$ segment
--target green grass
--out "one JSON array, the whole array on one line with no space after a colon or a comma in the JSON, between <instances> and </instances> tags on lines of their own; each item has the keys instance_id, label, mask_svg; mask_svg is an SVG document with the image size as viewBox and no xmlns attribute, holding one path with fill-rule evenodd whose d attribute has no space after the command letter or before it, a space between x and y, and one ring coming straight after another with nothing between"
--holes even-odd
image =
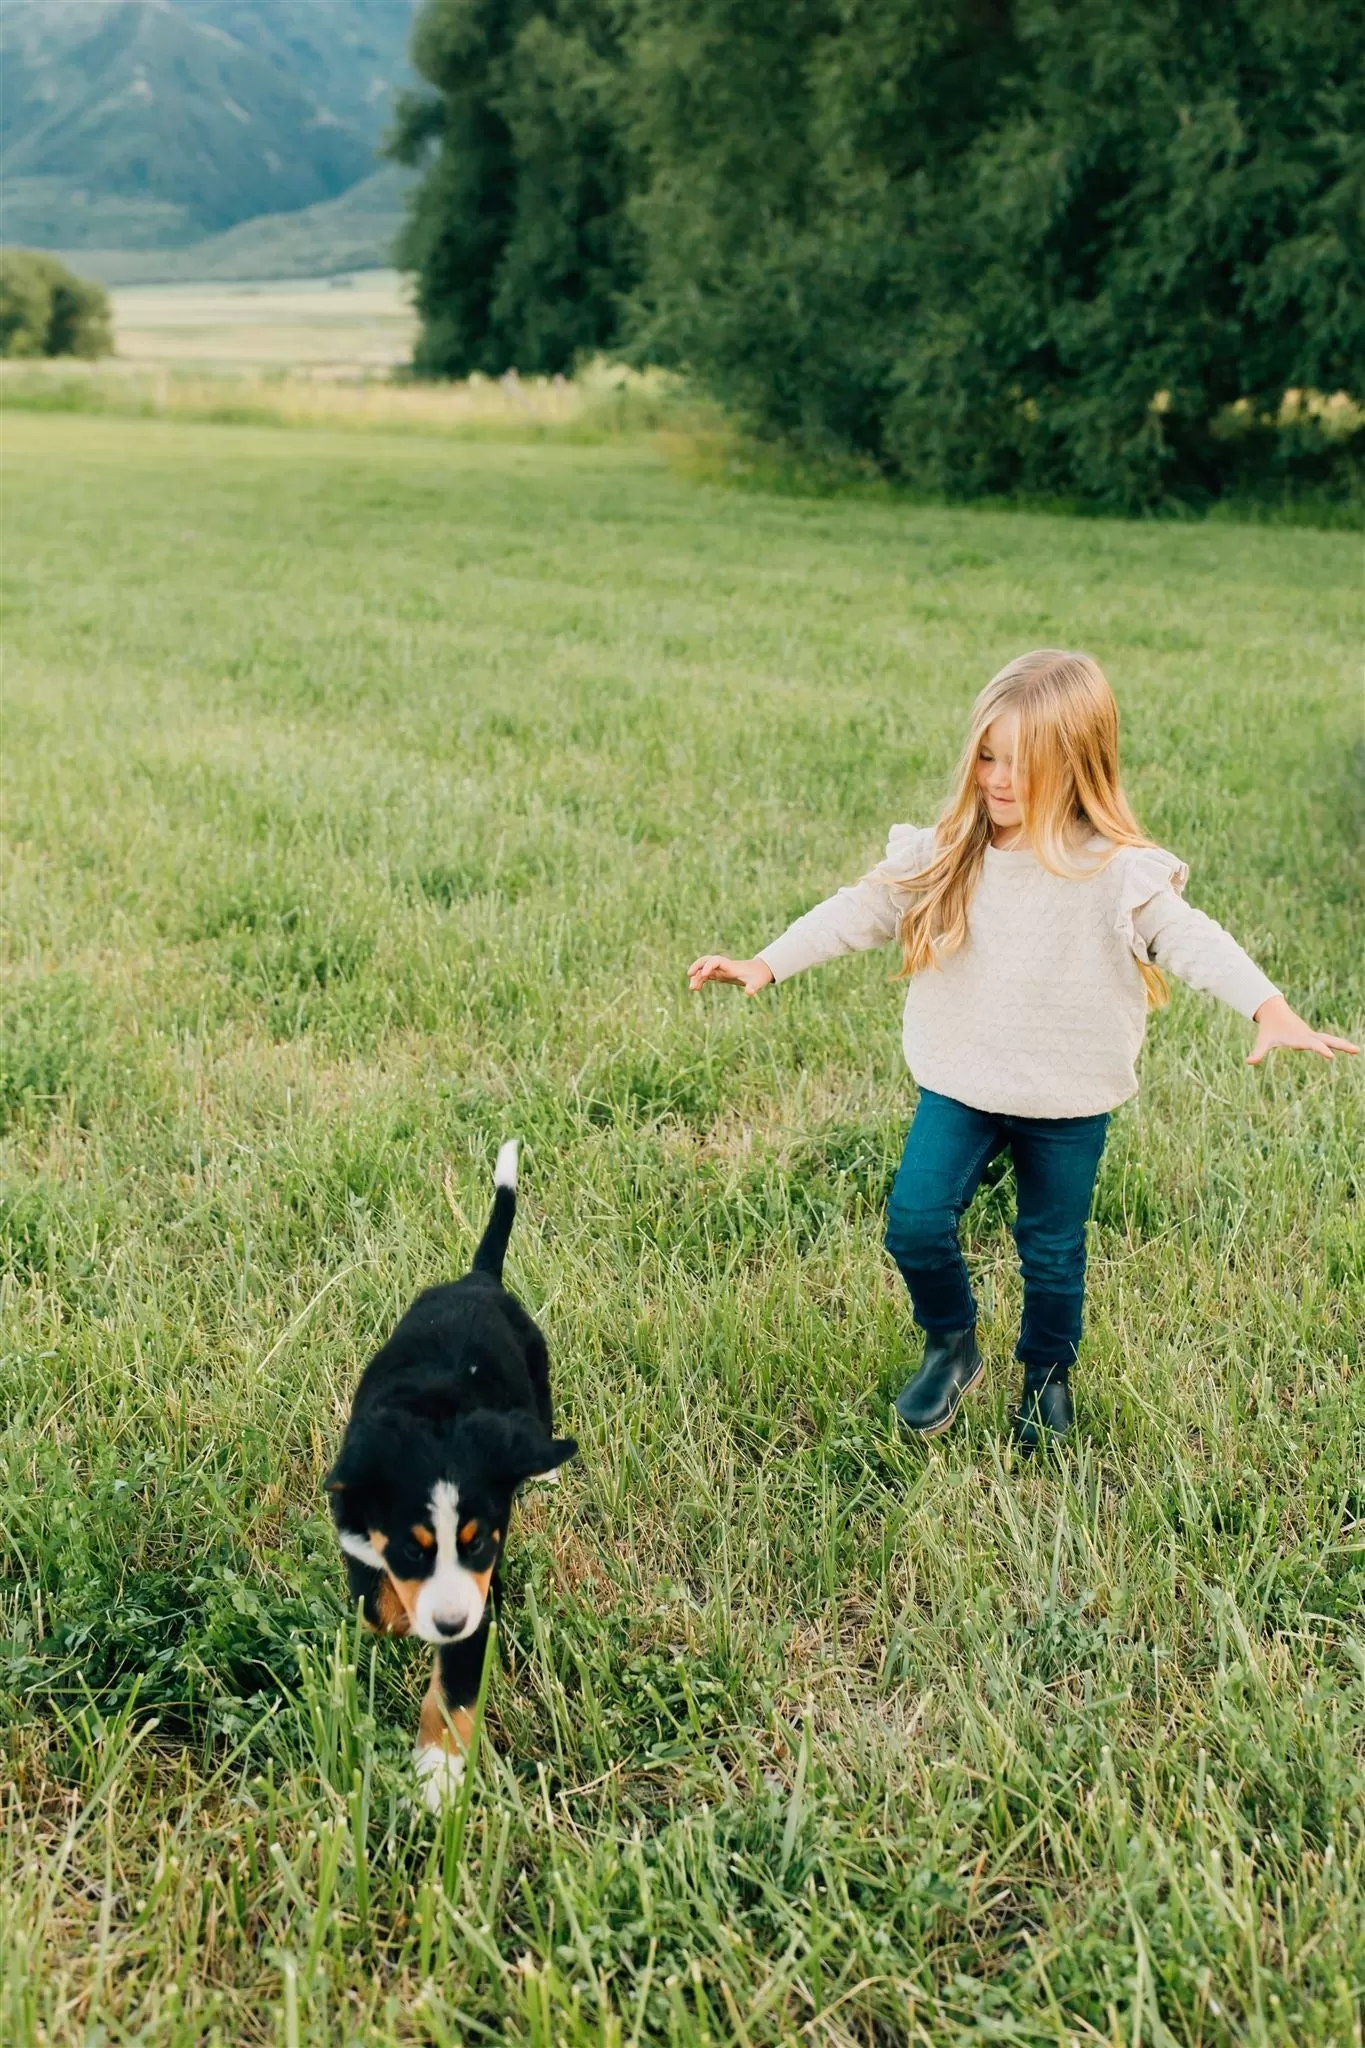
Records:
<instances>
[{"instance_id":1,"label":"green grass","mask_svg":"<svg viewBox=\"0 0 1365 2048\"><path fill-rule=\"evenodd\" d=\"M1227 921L1309 1017L1361 1035L1358 541L1291 530L1130 525L728 493L673 476L649 451L15 415L6 424L8 930L3 1508L5 2040L96 2043L942 2044L1360 2044L1365 1977L1365 1397L1360 1376L1362 1077L1348 1062L1244 1068L1245 1024L1184 991L1152 1026L1141 1102L1118 1115L1097 1192L1079 1437L1055 1469L1019 1469L1004 1446L1017 1292L1003 1183L968 1218L990 1375L960 1428L924 1451L895 1441L887 1403L915 1350L906 1306L878 1242L885 1194L911 1108L886 957L841 963L758 1002L685 995L686 962L711 945L746 951L876 856L890 820L930 818L976 688L1008 655L1044 642L1087 645L1121 694L1131 792L1149 828L1193 863L1192 899ZM422 1653L354 1639L319 1488L360 1366L410 1294L468 1258L500 1137L527 1141L510 1276L550 1332L561 1411L583 1447L559 1491L532 1490L513 1537L511 1606L469 1810L438 1826L406 1805Z\"/></svg>"}]
</instances>

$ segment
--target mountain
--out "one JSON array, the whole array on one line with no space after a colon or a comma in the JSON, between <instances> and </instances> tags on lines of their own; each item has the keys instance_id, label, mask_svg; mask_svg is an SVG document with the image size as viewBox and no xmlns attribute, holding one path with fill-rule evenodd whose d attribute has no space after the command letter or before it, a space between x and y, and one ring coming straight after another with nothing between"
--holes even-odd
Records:
<instances>
[{"instance_id":1,"label":"mountain","mask_svg":"<svg viewBox=\"0 0 1365 2048\"><path fill-rule=\"evenodd\" d=\"M412 175L386 164L336 198L286 214L258 216L220 234L175 249L59 250L62 259L80 274L111 286L142 284L261 281L330 276L391 266L395 238L402 219L403 197Z\"/></svg>"},{"instance_id":2,"label":"mountain","mask_svg":"<svg viewBox=\"0 0 1365 2048\"><path fill-rule=\"evenodd\" d=\"M288 79L301 80L334 115L361 134L373 150L389 120L395 85L412 81L406 63L406 44L417 0L171 0L181 13L226 35L267 62Z\"/></svg>"},{"instance_id":3,"label":"mountain","mask_svg":"<svg viewBox=\"0 0 1365 2048\"><path fill-rule=\"evenodd\" d=\"M180 247L260 216L287 214L331 201L374 173L376 143L387 121L393 91L403 80L413 0L58 0L14 0L0 22L0 229L6 242L49 247L123 249Z\"/></svg>"}]
</instances>

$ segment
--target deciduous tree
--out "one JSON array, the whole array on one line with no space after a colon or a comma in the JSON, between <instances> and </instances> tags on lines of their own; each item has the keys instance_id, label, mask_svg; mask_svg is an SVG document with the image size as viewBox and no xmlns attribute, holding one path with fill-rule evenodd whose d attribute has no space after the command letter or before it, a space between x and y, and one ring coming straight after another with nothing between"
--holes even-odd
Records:
<instances>
[{"instance_id":1,"label":"deciduous tree","mask_svg":"<svg viewBox=\"0 0 1365 2048\"><path fill-rule=\"evenodd\" d=\"M636 235L626 213L627 161L619 99L625 78L619 11L609 0L554 0L546 6L523 0L429 0L413 31L412 60L431 90L404 98L388 148L399 161L427 167L410 205L399 258L415 271L422 330L415 361L419 370L444 374L568 371L578 355L614 346L619 338L621 295L636 277Z\"/></svg>"}]
</instances>

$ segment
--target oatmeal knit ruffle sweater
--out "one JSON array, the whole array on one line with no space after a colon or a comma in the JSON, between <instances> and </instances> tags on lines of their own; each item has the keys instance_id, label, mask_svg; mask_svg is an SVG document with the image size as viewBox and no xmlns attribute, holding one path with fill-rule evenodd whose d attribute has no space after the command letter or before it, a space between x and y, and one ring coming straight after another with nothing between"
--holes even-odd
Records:
<instances>
[{"instance_id":1,"label":"oatmeal knit ruffle sweater","mask_svg":"<svg viewBox=\"0 0 1365 2048\"><path fill-rule=\"evenodd\" d=\"M1078 881L1053 875L1030 852L989 849L969 909L967 939L958 951L910 979L902 1042L915 1082L983 1111L1041 1118L1081 1117L1110 1110L1137 1092L1135 1064L1145 1033L1148 1000L1137 962L1143 959L1249 1016L1278 990L1222 927L1181 900L1189 869L1161 848L1122 848L1092 875ZM760 953L777 982L842 954L879 946L894 939L906 899L896 881L919 872L933 855L934 829L899 824L891 829L884 862L871 874L803 915Z\"/></svg>"}]
</instances>

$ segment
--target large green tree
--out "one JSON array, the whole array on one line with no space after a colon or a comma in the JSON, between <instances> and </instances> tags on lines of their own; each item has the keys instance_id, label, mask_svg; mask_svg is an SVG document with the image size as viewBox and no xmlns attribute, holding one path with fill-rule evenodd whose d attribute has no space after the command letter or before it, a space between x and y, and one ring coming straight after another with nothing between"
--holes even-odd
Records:
<instances>
[{"instance_id":1,"label":"large green tree","mask_svg":"<svg viewBox=\"0 0 1365 2048\"><path fill-rule=\"evenodd\" d=\"M882 458L909 325L925 284L924 220L1019 60L1007 0L723 0L640 0L632 49L634 60L633 136L644 177L635 205L647 252L645 276L633 306L632 332L641 351L691 370L722 398L763 427L819 447L852 448Z\"/></svg>"},{"instance_id":2,"label":"large green tree","mask_svg":"<svg viewBox=\"0 0 1365 2048\"><path fill-rule=\"evenodd\" d=\"M637 236L626 214L627 163L620 104L625 72L619 8L609 0L429 0L413 29L412 62L431 90L402 98L388 151L401 162L425 166L401 240L400 260L415 271L422 324L415 366L430 374L564 371L578 356L617 344L622 294L637 277Z\"/></svg>"},{"instance_id":3,"label":"large green tree","mask_svg":"<svg viewBox=\"0 0 1365 2048\"><path fill-rule=\"evenodd\" d=\"M1086 0L1081 5L1017 7L1028 65L1011 119L983 127L927 226L934 260L923 282L914 334L898 362L898 392L888 418L888 441L903 463L949 485L1059 489L1133 509L1177 498L1201 500L1276 467L1319 478L1351 450L1307 422L1292 434L1275 424L1289 390L1365 392L1365 288L1362 9L1282 0L1227 0L1216 8L1165 0L1117 8Z\"/></svg>"},{"instance_id":4,"label":"large green tree","mask_svg":"<svg viewBox=\"0 0 1365 2048\"><path fill-rule=\"evenodd\" d=\"M1307 420L1289 434L1273 423L1288 390L1365 393L1365 19L1360 0L1068 0L639 0L634 36L636 153L648 176L636 203L648 258L634 313L639 346L688 369L762 428L814 446L852 449L941 490L1050 490L1131 509L1208 497L1275 466L1316 478L1353 457L1350 443Z\"/></svg>"},{"instance_id":5,"label":"large green tree","mask_svg":"<svg viewBox=\"0 0 1365 2048\"><path fill-rule=\"evenodd\" d=\"M1365 0L912 0L427 0L413 53L433 92L405 103L393 149L428 164L404 244L424 321L418 363L433 371L565 368L581 350L615 346L685 370L756 428L813 450L847 450L950 495L1039 491L1132 510L1206 501L1241 484L1358 476L1362 435L1310 410L1286 426L1286 393L1365 393Z\"/></svg>"}]
</instances>

